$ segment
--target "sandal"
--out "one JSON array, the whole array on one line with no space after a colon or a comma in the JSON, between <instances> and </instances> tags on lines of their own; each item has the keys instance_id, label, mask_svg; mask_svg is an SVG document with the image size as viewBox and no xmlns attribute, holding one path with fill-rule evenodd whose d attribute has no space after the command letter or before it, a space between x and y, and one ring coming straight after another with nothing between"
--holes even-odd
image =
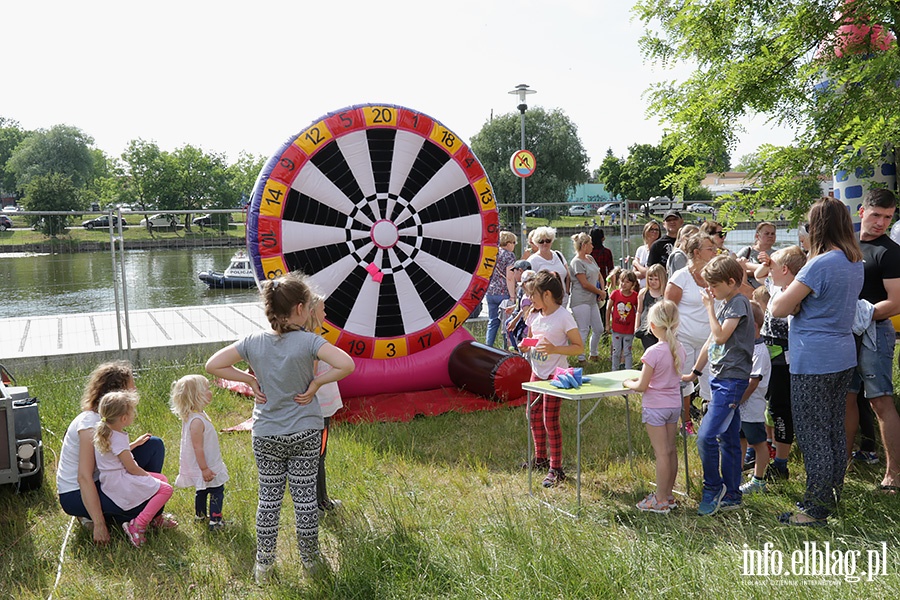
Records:
<instances>
[{"instance_id":1,"label":"sandal","mask_svg":"<svg viewBox=\"0 0 900 600\"><path fill-rule=\"evenodd\" d=\"M137 526L134 520L122 524L123 529L130 542L137 548L141 547L146 542L145 531Z\"/></svg>"},{"instance_id":2,"label":"sandal","mask_svg":"<svg viewBox=\"0 0 900 600\"><path fill-rule=\"evenodd\" d=\"M638 503L635 506L640 510L646 512L651 512L661 514L667 514L671 511L672 507L671 503L667 502L660 502L657 498L655 494L651 493Z\"/></svg>"},{"instance_id":3,"label":"sandal","mask_svg":"<svg viewBox=\"0 0 900 600\"><path fill-rule=\"evenodd\" d=\"M876 488L876 492L886 495L896 495L900 490L900 486L885 484L881 484Z\"/></svg>"},{"instance_id":4,"label":"sandal","mask_svg":"<svg viewBox=\"0 0 900 600\"><path fill-rule=\"evenodd\" d=\"M153 518L150 523L150 526L157 528L168 529L174 529L178 527L178 523L174 516L168 513L163 513Z\"/></svg>"}]
</instances>

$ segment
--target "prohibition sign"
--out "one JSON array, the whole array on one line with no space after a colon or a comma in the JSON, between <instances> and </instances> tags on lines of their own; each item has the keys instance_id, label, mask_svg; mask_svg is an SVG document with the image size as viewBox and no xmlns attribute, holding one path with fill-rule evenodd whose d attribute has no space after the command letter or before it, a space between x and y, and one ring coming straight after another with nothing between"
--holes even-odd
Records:
<instances>
[{"instance_id":1,"label":"prohibition sign","mask_svg":"<svg viewBox=\"0 0 900 600\"><path fill-rule=\"evenodd\" d=\"M510 163L511 168L514 174L521 178L525 178L529 177L535 172L536 166L536 161L534 156L529 150L519 150L512 155Z\"/></svg>"}]
</instances>

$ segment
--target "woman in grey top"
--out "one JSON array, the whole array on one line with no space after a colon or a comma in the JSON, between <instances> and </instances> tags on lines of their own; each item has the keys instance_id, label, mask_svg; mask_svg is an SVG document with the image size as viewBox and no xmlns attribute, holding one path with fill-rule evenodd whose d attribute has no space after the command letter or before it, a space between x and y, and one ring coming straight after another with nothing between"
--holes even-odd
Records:
<instances>
[{"instance_id":1,"label":"woman in grey top","mask_svg":"<svg viewBox=\"0 0 900 600\"><path fill-rule=\"evenodd\" d=\"M576 254L570 262L571 271L576 281L572 284L569 306L577 324L582 340L587 341L589 329L592 333L590 339L590 360L598 360L599 344L600 338L604 330L603 322L598 305L606 300L606 291L598 285L600 274L600 268L590 254L593 247L591 236L583 232L571 236ZM585 356L582 352L578 359L581 363L585 363Z\"/></svg>"},{"instance_id":2,"label":"woman in grey top","mask_svg":"<svg viewBox=\"0 0 900 600\"><path fill-rule=\"evenodd\" d=\"M264 283L261 294L272 330L256 332L217 352L206 362L206 370L215 377L247 383L252 388L255 398L252 444L259 475L259 497L256 527L258 540L255 573L257 584L266 583L275 561L279 518L285 485L288 481L295 509L297 537L302 566L309 573L315 571L321 559L318 543L318 517L315 490L323 417L315 395L322 385L339 380L352 373L355 367L351 357L319 336L302 329L308 319L312 293L303 275L292 273ZM318 358L334 368L314 378L313 365ZM238 370L234 365L242 361L249 363L253 373Z\"/></svg>"}]
</instances>

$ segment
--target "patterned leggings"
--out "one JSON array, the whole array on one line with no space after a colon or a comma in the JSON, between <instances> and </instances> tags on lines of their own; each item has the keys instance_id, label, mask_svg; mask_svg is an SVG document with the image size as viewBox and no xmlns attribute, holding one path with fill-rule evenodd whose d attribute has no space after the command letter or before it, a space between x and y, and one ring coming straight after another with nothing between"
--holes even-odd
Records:
<instances>
[{"instance_id":1,"label":"patterned leggings","mask_svg":"<svg viewBox=\"0 0 900 600\"><path fill-rule=\"evenodd\" d=\"M252 443L259 475L259 499L256 522L257 536L257 563L271 566L275 561L278 530L281 507L287 481L294 504L298 545L301 561L308 564L319 559L318 530L318 515L316 501L316 481L321 443L321 430L304 430L293 434L280 436L253 436Z\"/></svg>"},{"instance_id":2,"label":"patterned leggings","mask_svg":"<svg viewBox=\"0 0 900 600\"><path fill-rule=\"evenodd\" d=\"M530 426L534 443L536 459L547 459L547 444L549 440L549 451L550 467L556 469L562 468L562 438L560 422L560 412L562 400L557 397L541 394L530 409ZM532 382L542 380L532 374Z\"/></svg>"},{"instance_id":3,"label":"patterned leggings","mask_svg":"<svg viewBox=\"0 0 900 600\"><path fill-rule=\"evenodd\" d=\"M844 425L846 398L854 368L840 372L825 374L791 374L791 404L795 435L803 456L807 477L805 494L801 505L804 512L813 518L820 519L828 517L836 507L841 495L847 462L846 434Z\"/></svg>"}]
</instances>

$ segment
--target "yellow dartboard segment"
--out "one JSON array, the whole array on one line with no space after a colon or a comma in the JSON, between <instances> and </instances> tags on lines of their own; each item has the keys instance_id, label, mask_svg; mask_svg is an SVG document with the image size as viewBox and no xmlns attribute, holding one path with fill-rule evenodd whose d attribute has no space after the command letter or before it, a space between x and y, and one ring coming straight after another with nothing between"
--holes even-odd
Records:
<instances>
[{"instance_id":1,"label":"yellow dartboard segment","mask_svg":"<svg viewBox=\"0 0 900 600\"><path fill-rule=\"evenodd\" d=\"M463 145L462 141L451 131L445 127L436 123L432 130L429 138L447 150L453 156Z\"/></svg>"},{"instance_id":2,"label":"yellow dartboard segment","mask_svg":"<svg viewBox=\"0 0 900 600\"><path fill-rule=\"evenodd\" d=\"M486 279L490 279L494 269L499 251L496 246L484 246L482 249L482 254L476 274L477 275Z\"/></svg>"},{"instance_id":3,"label":"yellow dartboard segment","mask_svg":"<svg viewBox=\"0 0 900 600\"><path fill-rule=\"evenodd\" d=\"M461 326L468 316L469 314L465 307L460 304L458 304L452 312L438 322L438 324L445 338L449 337L453 332Z\"/></svg>"},{"instance_id":4,"label":"yellow dartboard segment","mask_svg":"<svg viewBox=\"0 0 900 600\"><path fill-rule=\"evenodd\" d=\"M287 273L288 269L281 256L274 256L276 257L262 258L261 262L265 275L265 279L275 279Z\"/></svg>"},{"instance_id":5,"label":"yellow dartboard segment","mask_svg":"<svg viewBox=\"0 0 900 600\"><path fill-rule=\"evenodd\" d=\"M486 177L475 182L473 186L478 195L479 203L482 212L496 210L496 204L492 188Z\"/></svg>"},{"instance_id":6,"label":"yellow dartboard segment","mask_svg":"<svg viewBox=\"0 0 900 600\"><path fill-rule=\"evenodd\" d=\"M373 358L380 359L389 359L407 355L408 351L406 338L376 339L374 345Z\"/></svg>"},{"instance_id":7,"label":"yellow dartboard segment","mask_svg":"<svg viewBox=\"0 0 900 600\"><path fill-rule=\"evenodd\" d=\"M397 126L398 118L399 111L397 107L389 106L368 106L362 109L367 126Z\"/></svg>"},{"instance_id":8,"label":"yellow dartboard segment","mask_svg":"<svg viewBox=\"0 0 900 600\"><path fill-rule=\"evenodd\" d=\"M259 211L260 215L269 216L279 218L282 216L284 204L287 196L287 186L270 178L266 183L262 196L262 199Z\"/></svg>"},{"instance_id":9,"label":"yellow dartboard segment","mask_svg":"<svg viewBox=\"0 0 900 600\"><path fill-rule=\"evenodd\" d=\"M331 133L323 120L318 122L307 129L296 138L295 144L301 148L306 154L311 156L318 148L333 138Z\"/></svg>"}]
</instances>

